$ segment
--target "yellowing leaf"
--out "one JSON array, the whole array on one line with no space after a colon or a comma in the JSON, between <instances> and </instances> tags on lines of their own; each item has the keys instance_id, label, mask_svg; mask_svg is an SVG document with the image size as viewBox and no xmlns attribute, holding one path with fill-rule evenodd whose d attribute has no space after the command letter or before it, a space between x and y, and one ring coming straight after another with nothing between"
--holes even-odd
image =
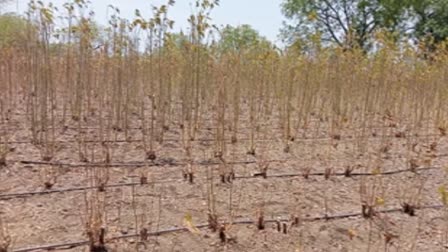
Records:
<instances>
[{"instance_id":1,"label":"yellowing leaf","mask_svg":"<svg viewBox=\"0 0 448 252\"><path fill-rule=\"evenodd\" d=\"M438 192L442 194L446 192L445 188L443 185L438 188Z\"/></svg>"},{"instance_id":2,"label":"yellowing leaf","mask_svg":"<svg viewBox=\"0 0 448 252\"><path fill-rule=\"evenodd\" d=\"M445 186L440 186L438 189L439 193L441 194L442 202L445 206L448 204L448 192L446 190Z\"/></svg>"},{"instance_id":3,"label":"yellowing leaf","mask_svg":"<svg viewBox=\"0 0 448 252\"><path fill-rule=\"evenodd\" d=\"M376 169L375 167L372 171L372 174L375 175L379 175L381 172L380 168L378 166Z\"/></svg>"},{"instance_id":4,"label":"yellowing leaf","mask_svg":"<svg viewBox=\"0 0 448 252\"><path fill-rule=\"evenodd\" d=\"M377 206L381 206L385 204L385 200L381 197L377 196L375 199L375 203Z\"/></svg>"},{"instance_id":5,"label":"yellowing leaf","mask_svg":"<svg viewBox=\"0 0 448 252\"><path fill-rule=\"evenodd\" d=\"M184 217L183 222L184 225L188 230L189 231L194 234L200 234L200 230L193 224L192 216L190 214L186 214Z\"/></svg>"},{"instance_id":6,"label":"yellowing leaf","mask_svg":"<svg viewBox=\"0 0 448 252\"><path fill-rule=\"evenodd\" d=\"M309 13L308 16L308 20L311 21L315 21L317 19L317 15L316 11L313 11Z\"/></svg>"},{"instance_id":7,"label":"yellowing leaf","mask_svg":"<svg viewBox=\"0 0 448 252\"><path fill-rule=\"evenodd\" d=\"M350 228L350 229L347 230L348 232L349 237L351 240L357 236L357 233L354 231L356 230L354 230Z\"/></svg>"}]
</instances>

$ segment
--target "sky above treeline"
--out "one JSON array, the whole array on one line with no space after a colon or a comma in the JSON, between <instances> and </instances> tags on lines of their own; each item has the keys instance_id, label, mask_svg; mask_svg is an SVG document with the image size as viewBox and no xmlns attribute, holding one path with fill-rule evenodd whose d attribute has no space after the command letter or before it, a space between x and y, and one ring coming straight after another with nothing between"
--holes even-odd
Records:
<instances>
[{"instance_id":1,"label":"sky above treeline","mask_svg":"<svg viewBox=\"0 0 448 252\"><path fill-rule=\"evenodd\" d=\"M283 18L281 12L280 5L282 0L220 0L220 6L213 10L212 15L212 23L220 27L227 24L234 26L245 24L249 24L263 36L276 44L280 43L278 36L282 24ZM151 5L158 6L167 2L169 0L92 0L90 5L95 14L95 16L98 23L103 24L107 24L107 14L112 12L107 7L109 4L119 8L122 17L130 19L134 18L135 9L139 9L144 17L149 17L151 12ZM169 18L175 21L174 32L182 30L186 31L188 26L187 19L192 12L194 0L176 0L176 4L169 11ZM6 11L17 11L22 14L27 8L28 0L13 0L7 5ZM62 0L51 0L55 5L59 7L66 1ZM43 0L47 3L51 1Z\"/></svg>"}]
</instances>

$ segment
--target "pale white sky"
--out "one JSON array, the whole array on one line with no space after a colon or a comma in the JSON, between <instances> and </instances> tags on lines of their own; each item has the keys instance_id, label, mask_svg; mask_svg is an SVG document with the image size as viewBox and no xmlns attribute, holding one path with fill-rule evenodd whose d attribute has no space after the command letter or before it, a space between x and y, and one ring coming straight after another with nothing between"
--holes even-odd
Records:
<instances>
[{"instance_id":1,"label":"pale white sky","mask_svg":"<svg viewBox=\"0 0 448 252\"><path fill-rule=\"evenodd\" d=\"M213 23L219 26L227 24L233 25L248 24L257 30L261 35L278 44L279 42L277 36L282 23L283 17L281 13L280 6L282 0L220 0L220 6L215 9L212 13ZM133 18L135 9L140 9L141 13L147 18L150 14L150 5L158 5L168 2L165 0L91 0L91 5L93 10L96 14L97 21L101 24L105 24L107 19L107 6L111 4L119 8L121 12L122 17L129 18ZM188 17L191 13L191 3L195 0L176 0L176 5L170 9L169 15L175 22L175 31L182 29L186 30ZM17 10L23 13L29 0L13 0L6 10L13 11ZM67 1L61 0L51 0L56 6L60 6ZM49 0L45 0L44 2L49 2Z\"/></svg>"}]
</instances>

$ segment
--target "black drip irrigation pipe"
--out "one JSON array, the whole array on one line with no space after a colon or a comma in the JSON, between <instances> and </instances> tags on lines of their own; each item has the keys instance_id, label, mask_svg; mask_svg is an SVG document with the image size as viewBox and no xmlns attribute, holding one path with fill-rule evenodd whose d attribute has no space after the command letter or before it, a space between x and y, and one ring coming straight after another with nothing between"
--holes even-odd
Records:
<instances>
[{"instance_id":1,"label":"black drip irrigation pipe","mask_svg":"<svg viewBox=\"0 0 448 252\"><path fill-rule=\"evenodd\" d=\"M49 251L57 249L64 250L72 249L78 247L84 246L89 244L89 241L85 240L83 241L79 241L64 243L53 244L37 246L33 247L23 248L12 250L12 252L30 252L42 250L46 250ZM299 226L301 222L306 222L327 221L350 218L358 217L362 217L363 213L359 212L357 213L350 213L335 215L326 215L314 217L310 217L304 218L299 219ZM165 234L179 232L185 232L189 230L188 228L184 227L172 227L170 228L153 232L149 232L145 235L148 237L153 236L159 236ZM236 220L237 221L223 223L223 224L240 225L247 225L256 224L258 221L247 218ZM133 238L140 237L142 236L139 234L126 234L128 235L114 236L106 240L110 242L110 241ZM290 218L283 217L279 218L266 219L262 222L266 223L290 222L292 221ZM385 213L404 212L403 207L395 208L376 211L375 210L374 214ZM416 207L417 210L422 209L441 209L447 207L443 205L429 205L425 206ZM209 227L209 223L204 223L202 224L193 226L198 229Z\"/></svg>"}]
</instances>

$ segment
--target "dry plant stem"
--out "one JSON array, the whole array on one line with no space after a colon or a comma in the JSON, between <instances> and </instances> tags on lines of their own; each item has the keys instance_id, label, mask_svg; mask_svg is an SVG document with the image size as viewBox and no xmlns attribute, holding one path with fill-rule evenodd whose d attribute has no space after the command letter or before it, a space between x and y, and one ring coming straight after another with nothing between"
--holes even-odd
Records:
<instances>
[{"instance_id":1,"label":"dry plant stem","mask_svg":"<svg viewBox=\"0 0 448 252\"><path fill-rule=\"evenodd\" d=\"M418 223L416 227L416 230L410 250L411 252L416 251L417 244L418 238L419 237L422 230L422 225L426 216L424 216L424 211L421 212L423 213L419 215L418 219Z\"/></svg>"},{"instance_id":2,"label":"dry plant stem","mask_svg":"<svg viewBox=\"0 0 448 252\"><path fill-rule=\"evenodd\" d=\"M162 216L162 208L163 210L162 201L162 194L160 194L158 200L158 210L156 220L156 232L159 232L160 228L160 224ZM158 236L156 236L154 245L153 246L153 250L155 250L156 246L158 243Z\"/></svg>"},{"instance_id":3,"label":"dry plant stem","mask_svg":"<svg viewBox=\"0 0 448 252\"><path fill-rule=\"evenodd\" d=\"M209 226L212 231L215 232L218 230L218 224L219 226L218 219L218 215L216 211L216 206L215 189L213 175L213 171L211 167L207 167L207 202L208 214Z\"/></svg>"},{"instance_id":4,"label":"dry plant stem","mask_svg":"<svg viewBox=\"0 0 448 252\"><path fill-rule=\"evenodd\" d=\"M233 89L233 97L232 101L233 109L233 115L232 138L231 142L235 144L238 140L238 126L240 115L240 97L241 87L240 78L241 74L240 65L241 59L241 55L239 52L236 62L235 66L237 70L236 69L235 83Z\"/></svg>"},{"instance_id":5,"label":"dry plant stem","mask_svg":"<svg viewBox=\"0 0 448 252\"><path fill-rule=\"evenodd\" d=\"M85 218L81 217L85 226L85 231L89 240L89 248L91 252L102 251L107 251L105 241L105 224L106 203L105 192L94 192L90 194L85 193L85 207L84 214Z\"/></svg>"},{"instance_id":6,"label":"dry plant stem","mask_svg":"<svg viewBox=\"0 0 448 252\"><path fill-rule=\"evenodd\" d=\"M132 186L131 189L131 200L132 209L134 217L134 223L136 232L137 231L139 230L139 225L137 213L137 205L135 197L136 195L136 190L135 186Z\"/></svg>"},{"instance_id":7,"label":"dry plant stem","mask_svg":"<svg viewBox=\"0 0 448 252\"><path fill-rule=\"evenodd\" d=\"M7 137L8 133L8 124L4 121L2 120L3 129L1 128L0 127L0 131L4 131L2 133L4 134L0 135L0 141L3 143L0 143L0 167L3 167L7 165L7 155L10 151L10 149L8 146L8 141Z\"/></svg>"},{"instance_id":8,"label":"dry plant stem","mask_svg":"<svg viewBox=\"0 0 448 252\"><path fill-rule=\"evenodd\" d=\"M4 220L2 216L0 216L0 252L8 252L9 250L9 248L12 244L12 239L9 233L8 227Z\"/></svg>"}]
</instances>

